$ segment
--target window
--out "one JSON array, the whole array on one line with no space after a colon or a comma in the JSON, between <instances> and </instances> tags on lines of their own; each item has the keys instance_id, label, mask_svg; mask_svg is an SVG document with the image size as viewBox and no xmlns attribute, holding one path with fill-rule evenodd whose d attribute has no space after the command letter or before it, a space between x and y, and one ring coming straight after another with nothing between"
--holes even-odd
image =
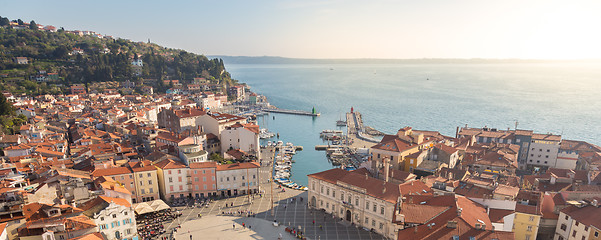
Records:
<instances>
[{"instance_id":1,"label":"window","mask_svg":"<svg viewBox=\"0 0 601 240\"><path fill-rule=\"evenodd\" d=\"M113 214L112 217L115 218L116 218L116 214Z\"/></svg>"},{"instance_id":2,"label":"window","mask_svg":"<svg viewBox=\"0 0 601 240\"><path fill-rule=\"evenodd\" d=\"M206 182L206 177L203 177L203 182Z\"/></svg>"},{"instance_id":3,"label":"window","mask_svg":"<svg viewBox=\"0 0 601 240\"><path fill-rule=\"evenodd\" d=\"M194 170L194 174L197 174L197 170Z\"/></svg>"},{"instance_id":4,"label":"window","mask_svg":"<svg viewBox=\"0 0 601 240\"><path fill-rule=\"evenodd\" d=\"M124 176L121 176L121 180L124 180L125 179Z\"/></svg>"},{"instance_id":5,"label":"window","mask_svg":"<svg viewBox=\"0 0 601 240\"><path fill-rule=\"evenodd\" d=\"M335 197L336 195L336 194L335 190L332 190L332 197Z\"/></svg>"},{"instance_id":6,"label":"window","mask_svg":"<svg viewBox=\"0 0 601 240\"><path fill-rule=\"evenodd\" d=\"M330 188L327 188L327 190L326 193L327 191L326 195L330 195Z\"/></svg>"},{"instance_id":7,"label":"window","mask_svg":"<svg viewBox=\"0 0 601 240\"><path fill-rule=\"evenodd\" d=\"M183 191L183 186L181 185L179 185L179 190L182 191Z\"/></svg>"},{"instance_id":8,"label":"window","mask_svg":"<svg viewBox=\"0 0 601 240\"><path fill-rule=\"evenodd\" d=\"M368 224L369 222L369 218L367 217L365 217L365 224Z\"/></svg>"},{"instance_id":9,"label":"window","mask_svg":"<svg viewBox=\"0 0 601 240\"><path fill-rule=\"evenodd\" d=\"M324 192L324 188L325 187L321 186L321 191L322 195Z\"/></svg>"},{"instance_id":10,"label":"window","mask_svg":"<svg viewBox=\"0 0 601 240\"><path fill-rule=\"evenodd\" d=\"M256 175L253 174L253 179L256 179Z\"/></svg>"},{"instance_id":11,"label":"window","mask_svg":"<svg viewBox=\"0 0 601 240\"><path fill-rule=\"evenodd\" d=\"M203 186L205 191L206 189L207 191L207 185L205 184Z\"/></svg>"},{"instance_id":12,"label":"window","mask_svg":"<svg viewBox=\"0 0 601 240\"><path fill-rule=\"evenodd\" d=\"M529 235L524 236L527 237L524 239L529 240L530 240L531 236Z\"/></svg>"},{"instance_id":13,"label":"window","mask_svg":"<svg viewBox=\"0 0 601 240\"><path fill-rule=\"evenodd\" d=\"M373 207L373 212L377 212L377 206L374 202Z\"/></svg>"},{"instance_id":14,"label":"window","mask_svg":"<svg viewBox=\"0 0 601 240\"><path fill-rule=\"evenodd\" d=\"M126 234L129 235L131 234L131 229L126 229Z\"/></svg>"},{"instance_id":15,"label":"window","mask_svg":"<svg viewBox=\"0 0 601 240\"><path fill-rule=\"evenodd\" d=\"M315 182L312 182L312 190L315 190Z\"/></svg>"},{"instance_id":16,"label":"window","mask_svg":"<svg viewBox=\"0 0 601 240\"><path fill-rule=\"evenodd\" d=\"M115 238L120 239L121 238L120 233L119 231L115 231Z\"/></svg>"},{"instance_id":17,"label":"window","mask_svg":"<svg viewBox=\"0 0 601 240\"><path fill-rule=\"evenodd\" d=\"M358 206L359 204L359 197L356 197L355 201L356 199L355 204L356 205Z\"/></svg>"},{"instance_id":18,"label":"window","mask_svg":"<svg viewBox=\"0 0 601 240\"><path fill-rule=\"evenodd\" d=\"M245 178L246 177L242 176L242 180L245 180Z\"/></svg>"},{"instance_id":19,"label":"window","mask_svg":"<svg viewBox=\"0 0 601 240\"><path fill-rule=\"evenodd\" d=\"M141 194L145 194L145 189L141 189Z\"/></svg>"},{"instance_id":20,"label":"window","mask_svg":"<svg viewBox=\"0 0 601 240\"><path fill-rule=\"evenodd\" d=\"M375 227L375 222L376 224L375 220L372 219L372 226Z\"/></svg>"},{"instance_id":21,"label":"window","mask_svg":"<svg viewBox=\"0 0 601 240\"><path fill-rule=\"evenodd\" d=\"M341 193L341 201L344 201L344 193Z\"/></svg>"},{"instance_id":22,"label":"window","mask_svg":"<svg viewBox=\"0 0 601 240\"><path fill-rule=\"evenodd\" d=\"M572 236L575 237L577 233L576 229L575 231L574 229Z\"/></svg>"},{"instance_id":23,"label":"window","mask_svg":"<svg viewBox=\"0 0 601 240\"><path fill-rule=\"evenodd\" d=\"M147 177L151 177L151 173L147 173Z\"/></svg>"},{"instance_id":24,"label":"window","mask_svg":"<svg viewBox=\"0 0 601 240\"><path fill-rule=\"evenodd\" d=\"M567 227L566 224L561 224L560 228L561 230L566 231Z\"/></svg>"},{"instance_id":25,"label":"window","mask_svg":"<svg viewBox=\"0 0 601 240\"><path fill-rule=\"evenodd\" d=\"M384 208L382 205L381 210L382 211L380 211L383 216L384 212Z\"/></svg>"},{"instance_id":26,"label":"window","mask_svg":"<svg viewBox=\"0 0 601 240\"><path fill-rule=\"evenodd\" d=\"M172 177L169 177L168 179L170 184L171 183L174 181L172 181Z\"/></svg>"},{"instance_id":27,"label":"window","mask_svg":"<svg viewBox=\"0 0 601 240\"><path fill-rule=\"evenodd\" d=\"M203 169L203 174L206 174L206 170Z\"/></svg>"},{"instance_id":28,"label":"window","mask_svg":"<svg viewBox=\"0 0 601 240\"><path fill-rule=\"evenodd\" d=\"M547 149L547 152L550 152L550 149Z\"/></svg>"},{"instance_id":29,"label":"window","mask_svg":"<svg viewBox=\"0 0 601 240\"><path fill-rule=\"evenodd\" d=\"M195 185L195 190L199 190L199 189L198 185Z\"/></svg>"},{"instance_id":30,"label":"window","mask_svg":"<svg viewBox=\"0 0 601 240\"><path fill-rule=\"evenodd\" d=\"M178 182L182 182L182 177L180 175L178 178Z\"/></svg>"},{"instance_id":31,"label":"window","mask_svg":"<svg viewBox=\"0 0 601 240\"><path fill-rule=\"evenodd\" d=\"M140 183L140 186L143 186L143 181L138 182Z\"/></svg>"},{"instance_id":32,"label":"window","mask_svg":"<svg viewBox=\"0 0 601 240\"><path fill-rule=\"evenodd\" d=\"M198 176L197 178L196 176L194 179L195 182L198 182L199 180Z\"/></svg>"},{"instance_id":33,"label":"window","mask_svg":"<svg viewBox=\"0 0 601 240\"><path fill-rule=\"evenodd\" d=\"M139 177L142 178L143 176L142 172L141 174L140 172Z\"/></svg>"},{"instance_id":34,"label":"window","mask_svg":"<svg viewBox=\"0 0 601 240\"><path fill-rule=\"evenodd\" d=\"M178 169L178 174L181 174L181 169Z\"/></svg>"},{"instance_id":35,"label":"window","mask_svg":"<svg viewBox=\"0 0 601 240\"><path fill-rule=\"evenodd\" d=\"M530 216L529 219L529 221L534 221L534 216Z\"/></svg>"},{"instance_id":36,"label":"window","mask_svg":"<svg viewBox=\"0 0 601 240\"><path fill-rule=\"evenodd\" d=\"M579 226L579 222L575 222L575 226Z\"/></svg>"},{"instance_id":37,"label":"window","mask_svg":"<svg viewBox=\"0 0 601 240\"><path fill-rule=\"evenodd\" d=\"M379 223L379 229L382 230L383 228L383 223Z\"/></svg>"},{"instance_id":38,"label":"window","mask_svg":"<svg viewBox=\"0 0 601 240\"><path fill-rule=\"evenodd\" d=\"M170 186L170 191L173 192L174 190L173 186Z\"/></svg>"},{"instance_id":39,"label":"window","mask_svg":"<svg viewBox=\"0 0 601 240\"><path fill-rule=\"evenodd\" d=\"M233 180L234 181L236 181L236 177L234 175Z\"/></svg>"},{"instance_id":40,"label":"window","mask_svg":"<svg viewBox=\"0 0 601 240\"><path fill-rule=\"evenodd\" d=\"M546 158L549 158L548 154L547 156L546 154Z\"/></svg>"},{"instance_id":41,"label":"window","mask_svg":"<svg viewBox=\"0 0 601 240\"><path fill-rule=\"evenodd\" d=\"M229 181L229 177L226 177L226 181Z\"/></svg>"},{"instance_id":42,"label":"window","mask_svg":"<svg viewBox=\"0 0 601 240\"><path fill-rule=\"evenodd\" d=\"M527 231L531 232L532 230L532 226L528 225L530 226L527 226Z\"/></svg>"},{"instance_id":43,"label":"window","mask_svg":"<svg viewBox=\"0 0 601 240\"><path fill-rule=\"evenodd\" d=\"M570 219L569 218L566 214L565 219L566 220Z\"/></svg>"},{"instance_id":44,"label":"window","mask_svg":"<svg viewBox=\"0 0 601 240\"><path fill-rule=\"evenodd\" d=\"M168 170L168 174L172 174L172 171L170 170Z\"/></svg>"},{"instance_id":45,"label":"window","mask_svg":"<svg viewBox=\"0 0 601 240\"><path fill-rule=\"evenodd\" d=\"M595 232L594 235L596 237L600 236L599 235L599 232Z\"/></svg>"},{"instance_id":46,"label":"window","mask_svg":"<svg viewBox=\"0 0 601 240\"><path fill-rule=\"evenodd\" d=\"M153 188L149 188L149 193L153 193Z\"/></svg>"},{"instance_id":47,"label":"window","mask_svg":"<svg viewBox=\"0 0 601 240\"><path fill-rule=\"evenodd\" d=\"M369 210L369 203L370 202L366 201L366 209Z\"/></svg>"},{"instance_id":48,"label":"window","mask_svg":"<svg viewBox=\"0 0 601 240\"><path fill-rule=\"evenodd\" d=\"M329 208L329 202L326 202L326 208Z\"/></svg>"}]
</instances>

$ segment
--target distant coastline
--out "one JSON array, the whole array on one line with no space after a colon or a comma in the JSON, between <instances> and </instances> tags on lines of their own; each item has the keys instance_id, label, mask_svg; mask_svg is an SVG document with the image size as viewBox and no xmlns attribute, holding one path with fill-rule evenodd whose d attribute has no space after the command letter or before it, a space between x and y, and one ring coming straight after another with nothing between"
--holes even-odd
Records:
<instances>
[{"instance_id":1,"label":"distant coastline","mask_svg":"<svg viewBox=\"0 0 601 240\"><path fill-rule=\"evenodd\" d=\"M297 58L291 58L272 56L236 56L214 55L208 55L209 58L218 58L223 59L224 63L229 64L493 64L516 63L601 63L601 59L567 60L554 60L532 59L495 59L473 58L468 59L452 58L433 58L411 59L380 59L368 58L346 59L319 59Z\"/></svg>"}]
</instances>

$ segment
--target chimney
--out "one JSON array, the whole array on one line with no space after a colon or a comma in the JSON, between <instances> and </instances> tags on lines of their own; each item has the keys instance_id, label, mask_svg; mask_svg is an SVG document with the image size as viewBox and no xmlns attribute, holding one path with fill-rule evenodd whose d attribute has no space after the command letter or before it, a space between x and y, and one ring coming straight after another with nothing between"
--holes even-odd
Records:
<instances>
[{"instance_id":1,"label":"chimney","mask_svg":"<svg viewBox=\"0 0 601 240\"><path fill-rule=\"evenodd\" d=\"M385 186L382 190L382 194L385 194L386 192L386 188Z\"/></svg>"},{"instance_id":2,"label":"chimney","mask_svg":"<svg viewBox=\"0 0 601 240\"><path fill-rule=\"evenodd\" d=\"M388 182L389 180L390 168L389 164L390 166L390 159L388 158L384 158L383 161L384 161L385 173L385 182Z\"/></svg>"},{"instance_id":3,"label":"chimney","mask_svg":"<svg viewBox=\"0 0 601 240\"><path fill-rule=\"evenodd\" d=\"M369 174L365 173L365 180L368 180L368 175Z\"/></svg>"},{"instance_id":4,"label":"chimney","mask_svg":"<svg viewBox=\"0 0 601 240\"><path fill-rule=\"evenodd\" d=\"M457 213L459 218L460 217L462 212L462 208L457 208Z\"/></svg>"},{"instance_id":5,"label":"chimney","mask_svg":"<svg viewBox=\"0 0 601 240\"><path fill-rule=\"evenodd\" d=\"M447 228L449 228L456 229L457 227L458 222L456 221L448 221L447 224Z\"/></svg>"},{"instance_id":6,"label":"chimney","mask_svg":"<svg viewBox=\"0 0 601 240\"><path fill-rule=\"evenodd\" d=\"M418 231L418 226L415 226L414 229L414 233L417 233Z\"/></svg>"}]
</instances>

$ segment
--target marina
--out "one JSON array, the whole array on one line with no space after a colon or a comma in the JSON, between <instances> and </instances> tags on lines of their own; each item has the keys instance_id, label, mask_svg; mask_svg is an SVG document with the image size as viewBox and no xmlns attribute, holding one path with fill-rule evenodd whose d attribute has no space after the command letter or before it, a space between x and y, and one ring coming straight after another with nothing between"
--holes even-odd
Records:
<instances>
[{"instance_id":1,"label":"marina","mask_svg":"<svg viewBox=\"0 0 601 240\"><path fill-rule=\"evenodd\" d=\"M298 184L291 180L291 171L292 165L295 161L291 158L296 154L296 151L300 151L304 148L301 146L296 146L289 142L285 144L281 140L276 143L270 141L267 143L267 147L274 147L276 154L274 159L273 170L273 181L276 182L282 186L287 187L293 189L306 191L308 188L304 186Z\"/></svg>"}]
</instances>

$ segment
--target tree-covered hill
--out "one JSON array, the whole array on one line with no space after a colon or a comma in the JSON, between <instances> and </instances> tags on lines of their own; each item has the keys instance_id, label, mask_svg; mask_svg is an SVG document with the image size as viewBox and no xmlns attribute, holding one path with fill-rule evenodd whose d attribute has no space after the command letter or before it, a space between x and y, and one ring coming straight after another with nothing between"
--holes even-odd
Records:
<instances>
[{"instance_id":1,"label":"tree-covered hill","mask_svg":"<svg viewBox=\"0 0 601 240\"><path fill-rule=\"evenodd\" d=\"M166 48L153 43L135 42L128 40L102 36L97 34L85 35L60 29L54 32L38 28L33 20L28 24L17 20L12 24L5 18L0 18L0 78L5 84L1 85L0 90L9 90L28 93L52 93L61 89L51 89L51 85L68 86L75 83L88 83L110 81L129 81L141 83L141 79L154 79L153 83L160 91L164 91L166 87L161 80L173 79L188 82L195 78L202 77L214 83L230 84L234 81L226 70L221 59L210 59L203 55L199 55L176 49ZM45 73L58 73L58 79L50 82L41 83L35 80L36 74ZM139 59L143 60L143 67L132 66L132 61ZM17 57L27 58L28 64L17 63Z\"/></svg>"}]
</instances>

